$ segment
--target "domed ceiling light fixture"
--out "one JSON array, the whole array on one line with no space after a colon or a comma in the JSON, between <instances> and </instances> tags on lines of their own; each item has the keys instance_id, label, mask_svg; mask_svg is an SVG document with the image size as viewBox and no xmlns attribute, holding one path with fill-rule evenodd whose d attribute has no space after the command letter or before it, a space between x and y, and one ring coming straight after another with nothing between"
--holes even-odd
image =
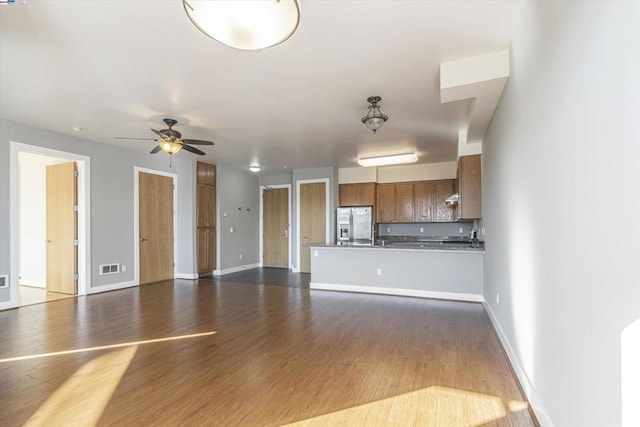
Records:
<instances>
[{"instance_id":1,"label":"domed ceiling light fixture","mask_svg":"<svg viewBox=\"0 0 640 427\"><path fill-rule=\"evenodd\" d=\"M280 44L289 38L297 29L300 17L300 6L298 0L215 0L183 0L183 5L186 13L196 27L206 35L221 43L234 48L244 50L260 50Z\"/></svg>"},{"instance_id":2,"label":"domed ceiling light fixture","mask_svg":"<svg viewBox=\"0 0 640 427\"><path fill-rule=\"evenodd\" d=\"M381 96L369 96L366 101L370 103L367 115L362 117L361 121L375 134L377 130L381 128L384 123L388 120L388 116L381 113L378 104L381 100Z\"/></svg>"}]
</instances>

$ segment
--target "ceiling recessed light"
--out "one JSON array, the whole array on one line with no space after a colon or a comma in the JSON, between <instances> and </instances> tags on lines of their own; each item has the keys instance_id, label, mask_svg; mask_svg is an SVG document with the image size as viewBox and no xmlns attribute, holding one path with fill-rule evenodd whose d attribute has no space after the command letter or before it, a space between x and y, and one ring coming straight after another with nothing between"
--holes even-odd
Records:
<instances>
[{"instance_id":1,"label":"ceiling recessed light","mask_svg":"<svg viewBox=\"0 0 640 427\"><path fill-rule=\"evenodd\" d=\"M259 172L261 169L261 167L256 165L251 165L249 168L250 171L253 172Z\"/></svg>"},{"instance_id":2,"label":"ceiling recessed light","mask_svg":"<svg viewBox=\"0 0 640 427\"><path fill-rule=\"evenodd\" d=\"M394 155L375 157L364 158L360 158L356 161L360 166L367 167L376 166L393 165L398 164L413 163L419 160L415 153L407 153L405 154Z\"/></svg>"},{"instance_id":3,"label":"ceiling recessed light","mask_svg":"<svg viewBox=\"0 0 640 427\"><path fill-rule=\"evenodd\" d=\"M71 126L71 129L76 132L79 132L83 130L82 128L76 125L72 125L74 126Z\"/></svg>"}]
</instances>

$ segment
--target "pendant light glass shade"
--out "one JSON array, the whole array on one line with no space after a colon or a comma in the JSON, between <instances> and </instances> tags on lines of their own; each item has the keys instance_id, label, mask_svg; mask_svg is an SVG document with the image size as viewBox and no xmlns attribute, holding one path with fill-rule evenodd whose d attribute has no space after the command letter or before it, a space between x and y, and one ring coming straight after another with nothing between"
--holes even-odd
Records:
<instances>
[{"instance_id":1,"label":"pendant light glass shade","mask_svg":"<svg viewBox=\"0 0 640 427\"><path fill-rule=\"evenodd\" d=\"M361 121L375 134L377 130L381 128L384 123L388 120L388 116L381 113L381 112L377 103L381 101L381 97L377 96L370 96L367 100L370 104L368 112L366 116L362 117Z\"/></svg>"},{"instance_id":2,"label":"pendant light glass shade","mask_svg":"<svg viewBox=\"0 0 640 427\"><path fill-rule=\"evenodd\" d=\"M182 144L170 141L162 140L161 139L158 144L163 152L165 152L169 154L174 154L178 152L182 149Z\"/></svg>"},{"instance_id":3,"label":"pendant light glass shade","mask_svg":"<svg viewBox=\"0 0 640 427\"><path fill-rule=\"evenodd\" d=\"M274 46L285 41L296 31L300 16L300 8L297 0L183 0L184 9L195 26L208 36L228 46L243 50L258 50Z\"/></svg>"}]
</instances>

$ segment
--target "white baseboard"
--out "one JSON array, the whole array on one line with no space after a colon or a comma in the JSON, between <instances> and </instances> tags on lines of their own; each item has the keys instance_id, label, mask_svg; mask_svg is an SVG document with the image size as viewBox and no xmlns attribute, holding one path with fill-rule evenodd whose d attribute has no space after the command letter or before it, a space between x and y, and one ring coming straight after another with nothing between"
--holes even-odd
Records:
<instances>
[{"instance_id":1,"label":"white baseboard","mask_svg":"<svg viewBox=\"0 0 640 427\"><path fill-rule=\"evenodd\" d=\"M465 301L478 302L485 302L483 295L433 291L418 290L398 288L388 288L353 285L330 284L311 282L310 289L340 291L366 293L389 295L428 298Z\"/></svg>"},{"instance_id":2,"label":"white baseboard","mask_svg":"<svg viewBox=\"0 0 640 427\"><path fill-rule=\"evenodd\" d=\"M138 283L135 281L130 281L128 282L123 282L111 284L100 286L90 287L87 291L87 295L110 291L115 290L128 288L138 286Z\"/></svg>"},{"instance_id":3,"label":"white baseboard","mask_svg":"<svg viewBox=\"0 0 640 427\"><path fill-rule=\"evenodd\" d=\"M259 264L255 263L256 264L249 264L235 267L231 267L226 269L216 270L213 271L213 275L216 276L220 276L228 274L247 270L254 269L259 267Z\"/></svg>"},{"instance_id":4,"label":"white baseboard","mask_svg":"<svg viewBox=\"0 0 640 427\"><path fill-rule=\"evenodd\" d=\"M176 279L185 279L194 280L199 278L199 275L196 273L177 273L176 275Z\"/></svg>"},{"instance_id":5,"label":"white baseboard","mask_svg":"<svg viewBox=\"0 0 640 427\"><path fill-rule=\"evenodd\" d=\"M291 271L294 273L300 273L300 269L298 268L291 267Z\"/></svg>"},{"instance_id":6,"label":"white baseboard","mask_svg":"<svg viewBox=\"0 0 640 427\"><path fill-rule=\"evenodd\" d=\"M553 423L542 405L541 401L534 387L524 369L518 359L515 352L489 304L484 301L483 305L504 349L520 383L541 427L552 427Z\"/></svg>"}]
</instances>

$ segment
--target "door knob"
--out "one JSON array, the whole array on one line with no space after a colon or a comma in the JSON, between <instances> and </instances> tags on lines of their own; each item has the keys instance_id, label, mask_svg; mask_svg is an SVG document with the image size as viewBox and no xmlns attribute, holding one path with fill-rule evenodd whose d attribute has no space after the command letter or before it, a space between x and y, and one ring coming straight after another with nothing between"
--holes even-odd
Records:
<instances>
[{"instance_id":1,"label":"door knob","mask_svg":"<svg viewBox=\"0 0 640 427\"><path fill-rule=\"evenodd\" d=\"M289 230L285 229L283 234L281 235L284 236L285 238L288 237L288 231Z\"/></svg>"}]
</instances>

